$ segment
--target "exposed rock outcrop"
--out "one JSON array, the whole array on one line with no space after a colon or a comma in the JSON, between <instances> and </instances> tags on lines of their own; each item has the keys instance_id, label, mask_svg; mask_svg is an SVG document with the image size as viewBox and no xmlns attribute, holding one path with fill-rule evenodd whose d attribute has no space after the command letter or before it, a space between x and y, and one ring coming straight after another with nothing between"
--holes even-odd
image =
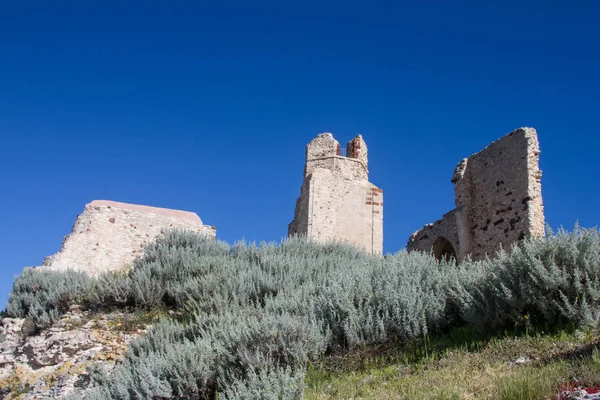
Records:
<instances>
[{"instance_id":1,"label":"exposed rock outcrop","mask_svg":"<svg viewBox=\"0 0 600 400\"><path fill-rule=\"evenodd\" d=\"M90 379L86 369L96 363L108 372L113 369L116 362L126 354L129 343L146 331L146 325L140 322L137 316L120 313L97 315L82 311L77 307L72 307L71 311L66 314L49 329L31 336L26 336L28 321L24 319L4 318L0 325L0 399L58 399L68 395L76 388L84 388L89 385Z\"/></svg>"}]
</instances>

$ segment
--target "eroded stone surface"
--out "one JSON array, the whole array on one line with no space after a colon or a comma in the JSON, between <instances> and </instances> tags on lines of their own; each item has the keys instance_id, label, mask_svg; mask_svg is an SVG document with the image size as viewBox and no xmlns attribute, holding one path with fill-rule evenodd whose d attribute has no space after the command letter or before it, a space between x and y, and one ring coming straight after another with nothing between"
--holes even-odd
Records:
<instances>
[{"instance_id":1,"label":"eroded stone surface","mask_svg":"<svg viewBox=\"0 0 600 400\"><path fill-rule=\"evenodd\" d=\"M0 344L0 399L58 399L68 395L76 388L85 388L90 381L85 368L95 363L101 364L107 372L114 368L116 362L125 355L130 342L146 331L146 326L138 326L133 330L119 330L125 320L132 319L131 315L119 313L103 315L92 315L87 312L75 313L70 312L65 315L48 330L26 338L22 332L25 319L4 318L0 326L0 333L5 339Z\"/></svg>"},{"instance_id":2,"label":"eroded stone surface","mask_svg":"<svg viewBox=\"0 0 600 400\"><path fill-rule=\"evenodd\" d=\"M216 234L215 227L204 225L198 215L190 212L160 208L102 200L96 200L85 206L84 212L78 216L73 228L72 233L65 237L60 252L45 259L43 264L45 268L57 270L71 269L84 271L92 275L96 275L102 272L126 268L131 266L135 258L142 255L144 246L169 230L176 229L183 229L199 233L214 238Z\"/></svg>"},{"instance_id":3,"label":"eroded stone surface","mask_svg":"<svg viewBox=\"0 0 600 400\"><path fill-rule=\"evenodd\" d=\"M492 256L502 247L507 250L514 243L527 237L543 236L545 227L541 187L541 172L539 168L539 159L540 149L536 131L532 128L520 128L494 142L480 152L460 161L454 172L452 180L455 186L455 199L456 209L445 215L443 219L416 232L409 239L406 249L429 251L444 239L448 240L453 246L459 260L469 256L475 260L483 259L487 255Z\"/></svg>"},{"instance_id":4,"label":"eroded stone surface","mask_svg":"<svg viewBox=\"0 0 600 400\"><path fill-rule=\"evenodd\" d=\"M310 238L322 241L336 240L348 242L367 252L381 254L383 247L383 191L368 181L368 149L361 135L359 135L347 144L344 156L339 143L329 132L319 135L307 145L303 184L301 188L301 194L296 203L294 219L288 228L289 235L306 235Z\"/></svg>"}]
</instances>

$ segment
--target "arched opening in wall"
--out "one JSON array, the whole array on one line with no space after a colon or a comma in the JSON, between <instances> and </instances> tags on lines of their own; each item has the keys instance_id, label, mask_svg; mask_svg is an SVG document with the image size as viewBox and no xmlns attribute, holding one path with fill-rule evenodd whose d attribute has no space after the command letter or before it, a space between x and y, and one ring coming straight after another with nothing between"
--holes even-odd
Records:
<instances>
[{"instance_id":1,"label":"arched opening in wall","mask_svg":"<svg viewBox=\"0 0 600 400\"><path fill-rule=\"evenodd\" d=\"M457 260L456 252L450 241L444 237L440 237L434 242L433 249L434 255L439 261L444 260L449 261L452 259Z\"/></svg>"}]
</instances>

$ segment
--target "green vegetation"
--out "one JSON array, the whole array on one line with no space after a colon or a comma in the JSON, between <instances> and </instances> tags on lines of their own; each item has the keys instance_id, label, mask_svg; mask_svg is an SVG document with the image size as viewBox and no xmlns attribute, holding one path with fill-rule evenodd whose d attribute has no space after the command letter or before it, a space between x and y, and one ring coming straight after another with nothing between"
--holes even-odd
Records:
<instances>
[{"instance_id":1,"label":"green vegetation","mask_svg":"<svg viewBox=\"0 0 600 400\"><path fill-rule=\"evenodd\" d=\"M70 305L83 302L84 298L90 291L92 281L85 273L70 271L61 273L42 269L26 268L15 281L9 297L7 312L11 317L28 318L28 330L30 334L49 326L68 310Z\"/></svg>"},{"instance_id":2,"label":"green vegetation","mask_svg":"<svg viewBox=\"0 0 600 400\"><path fill-rule=\"evenodd\" d=\"M297 237L278 244L248 245L242 242L231 246L184 232L173 232L148 247L145 255L128 273L108 274L93 280L72 272L63 273L28 270L16 280L7 311L12 316L30 318L41 330L75 302L98 311L119 308L162 313L171 309L173 317L160 320L146 335L130 346L129 355L109 376L93 373L94 391L85 394L87 399L169 398L276 399L298 398L306 391L307 398L362 397L351 390L383 390L383 381L394 390L383 394L406 393L405 398L420 398L414 388L425 387L441 399L460 398L465 395L460 374L467 378L486 373L491 383L504 398L528 398L526 393L555 385L557 377L572 367L558 361L543 364L557 373L540 375L533 363L515 375L501 373L507 361L503 360L486 372L468 366L489 352L486 342L473 337L518 331L531 338L532 332L595 326L600 313L600 232L576 228L572 234L561 231L544 239L531 240L490 262L438 263L431 255L401 252L387 257L369 256L343 244L315 244ZM375 363L370 373L321 368L320 364L365 352L368 362ZM442 349L442 343L450 337L453 344ZM463 334L462 347L453 347ZM391 355L381 349L397 349ZM448 361L455 367L439 366ZM478 398L475 388L470 397Z\"/></svg>"},{"instance_id":3,"label":"green vegetation","mask_svg":"<svg viewBox=\"0 0 600 400\"><path fill-rule=\"evenodd\" d=\"M383 346L367 347L351 353L327 358L312 364L307 371L305 399L309 400L328 399L481 399L491 400L554 399L560 388L568 388L576 378L579 386L586 387L594 386L600 383L600 358L595 350L598 340L594 330L586 329L584 334L580 331L515 336L506 334L486 339L463 336L464 330L460 329L447 335L417 341L409 346ZM517 363L518 359L524 360L522 366Z\"/></svg>"}]
</instances>

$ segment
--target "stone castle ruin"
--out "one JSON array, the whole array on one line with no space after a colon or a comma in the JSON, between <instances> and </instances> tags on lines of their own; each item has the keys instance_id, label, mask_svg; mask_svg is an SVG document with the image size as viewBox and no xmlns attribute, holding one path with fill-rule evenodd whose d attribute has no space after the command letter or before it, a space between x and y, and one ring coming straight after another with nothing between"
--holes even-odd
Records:
<instances>
[{"instance_id":1,"label":"stone castle ruin","mask_svg":"<svg viewBox=\"0 0 600 400\"><path fill-rule=\"evenodd\" d=\"M536 131L531 128L519 128L458 164L453 177L456 208L432 224L426 225L410 237L406 250L432 252L439 259L452 257L460 261L468 256L477 260L493 255L503 246L506 250L512 243L528 237L544 235L544 216L541 192L541 172L538 167L539 147ZM307 145L303 184L295 208L294 218L288 227L289 236L302 235L320 241L337 240L347 242L369 253L381 255L383 248L383 191L368 181L368 152L366 144L361 135L357 136L342 149L331 133L321 133ZM184 229L215 238L217 229L203 224L196 213L100 200L96 200L86 205L83 213L78 216L71 234L65 237L60 252L43 260L44 268L59 270L71 269L85 271L95 276L102 272L130 267L136 257L143 255L144 246L169 230Z\"/></svg>"},{"instance_id":2,"label":"stone castle ruin","mask_svg":"<svg viewBox=\"0 0 600 400\"><path fill-rule=\"evenodd\" d=\"M345 151L329 132L320 134L307 145L304 178L300 196L297 200L293 221L288 226L288 235L303 235L319 241L338 240L348 242L369 253L381 254L383 249L383 191L368 181L368 152L366 144L360 134L347 143Z\"/></svg>"},{"instance_id":3,"label":"stone castle ruin","mask_svg":"<svg viewBox=\"0 0 600 400\"><path fill-rule=\"evenodd\" d=\"M520 128L497 140L481 151L460 161L454 172L452 180L454 184L456 208L444 215L442 219L425 226L410 237L406 250L432 251L438 259L453 257L460 261L469 256L474 260L484 259L487 255L492 256L502 247L508 250L513 243L528 237L543 236L545 232L544 214L541 190L541 172L539 168L539 144L536 131L531 128Z\"/></svg>"},{"instance_id":4,"label":"stone castle ruin","mask_svg":"<svg viewBox=\"0 0 600 400\"><path fill-rule=\"evenodd\" d=\"M43 263L44 268L59 270L73 269L87 272L92 275L96 275L102 272L126 268L131 266L135 258L143 254L144 246L169 230L178 229L183 229L199 233L215 239L216 229L211 226L204 225L198 215L191 212L123 203L101 200L95 200L85 206L84 212L77 217L71 234L65 237L60 252L45 259Z\"/></svg>"}]
</instances>

